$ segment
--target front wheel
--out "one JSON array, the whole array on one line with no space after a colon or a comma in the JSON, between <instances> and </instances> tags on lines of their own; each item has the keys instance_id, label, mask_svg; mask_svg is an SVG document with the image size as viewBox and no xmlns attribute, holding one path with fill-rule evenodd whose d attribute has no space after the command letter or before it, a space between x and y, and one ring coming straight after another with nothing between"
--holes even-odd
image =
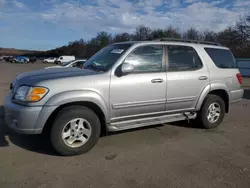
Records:
<instances>
[{"instance_id":1,"label":"front wheel","mask_svg":"<svg viewBox=\"0 0 250 188\"><path fill-rule=\"evenodd\" d=\"M225 114L225 103L223 99L220 96L214 95L209 94L206 98L202 106L197 118L198 122L205 128L208 129L217 128L222 122L224 118Z\"/></svg>"},{"instance_id":2,"label":"front wheel","mask_svg":"<svg viewBox=\"0 0 250 188\"><path fill-rule=\"evenodd\" d=\"M98 116L90 109L86 107L80 106L70 106L72 107L67 107L61 110L57 116L53 124L50 135L52 144L55 150L60 154L64 156L69 156L81 154L85 153L92 149L97 142L99 138L101 131L101 125Z\"/></svg>"}]
</instances>

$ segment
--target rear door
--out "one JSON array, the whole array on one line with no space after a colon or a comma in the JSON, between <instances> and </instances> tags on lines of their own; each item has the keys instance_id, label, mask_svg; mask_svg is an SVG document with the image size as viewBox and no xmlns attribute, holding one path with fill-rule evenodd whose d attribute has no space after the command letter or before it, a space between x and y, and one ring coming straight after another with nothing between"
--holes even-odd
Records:
<instances>
[{"instance_id":1,"label":"rear door","mask_svg":"<svg viewBox=\"0 0 250 188\"><path fill-rule=\"evenodd\" d=\"M191 46L172 45L168 45L167 48L167 97L166 110L168 111L181 110L185 111L187 110L191 110L195 108L196 102L202 91L209 83L209 74L206 66L203 64L201 59L196 50Z\"/></svg>"}]
</instances>

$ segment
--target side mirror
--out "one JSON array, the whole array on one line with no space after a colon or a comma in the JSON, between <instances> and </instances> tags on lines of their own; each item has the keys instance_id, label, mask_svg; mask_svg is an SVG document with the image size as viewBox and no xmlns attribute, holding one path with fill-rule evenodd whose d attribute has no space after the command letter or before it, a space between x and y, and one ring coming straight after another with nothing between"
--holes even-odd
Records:
<instances>
[{"instance_id":1,"label":"side mirror","mask_svg":"<svg viewBox=\"0 0 250 188\"><path fill-rule=\"evenodd\" d=\"M132 73L133 72L135 67L134 66L134 65L128 63L124 63L121 68L121 72L124 74Z\"/></svg>"}]
</instances>

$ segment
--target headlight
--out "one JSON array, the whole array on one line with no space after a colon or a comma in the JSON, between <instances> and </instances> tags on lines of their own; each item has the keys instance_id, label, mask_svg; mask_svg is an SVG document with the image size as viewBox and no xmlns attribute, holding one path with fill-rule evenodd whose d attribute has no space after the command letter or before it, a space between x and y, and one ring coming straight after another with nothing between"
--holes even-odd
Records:
<instances>
[{"instance_id":1,"label":"headlight","mask_svg":"<svg viewBox=\"0 0 250 188\"><path fill-rule=\"evenodd\" d=\"M20 86L17 90L15 94L15 99L20 101L35 102L39 101L40 100L47 94L48 90L47 88L41 87L36 87L24 86Z\"/></svg>"}]
</instances>

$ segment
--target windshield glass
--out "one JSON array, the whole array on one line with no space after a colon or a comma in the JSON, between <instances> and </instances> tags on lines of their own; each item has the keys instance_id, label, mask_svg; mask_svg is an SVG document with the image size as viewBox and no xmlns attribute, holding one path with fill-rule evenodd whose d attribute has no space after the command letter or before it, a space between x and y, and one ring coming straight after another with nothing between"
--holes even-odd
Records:
<instances>
[{"instance_id":1,"label":"windshield glass","mask_svg":"<svg viewBox=\"0 0 250 188\"><path fill-rule=\"evenodd\" d=\"M114 45L110 45L105 47L99 51L87 61L84 65L84 69L92 69L98 71L106 71L110 69L115 63L121 55L125 53L127 50L132 44L116 44Z\"/></svg>"}]
</instances>

